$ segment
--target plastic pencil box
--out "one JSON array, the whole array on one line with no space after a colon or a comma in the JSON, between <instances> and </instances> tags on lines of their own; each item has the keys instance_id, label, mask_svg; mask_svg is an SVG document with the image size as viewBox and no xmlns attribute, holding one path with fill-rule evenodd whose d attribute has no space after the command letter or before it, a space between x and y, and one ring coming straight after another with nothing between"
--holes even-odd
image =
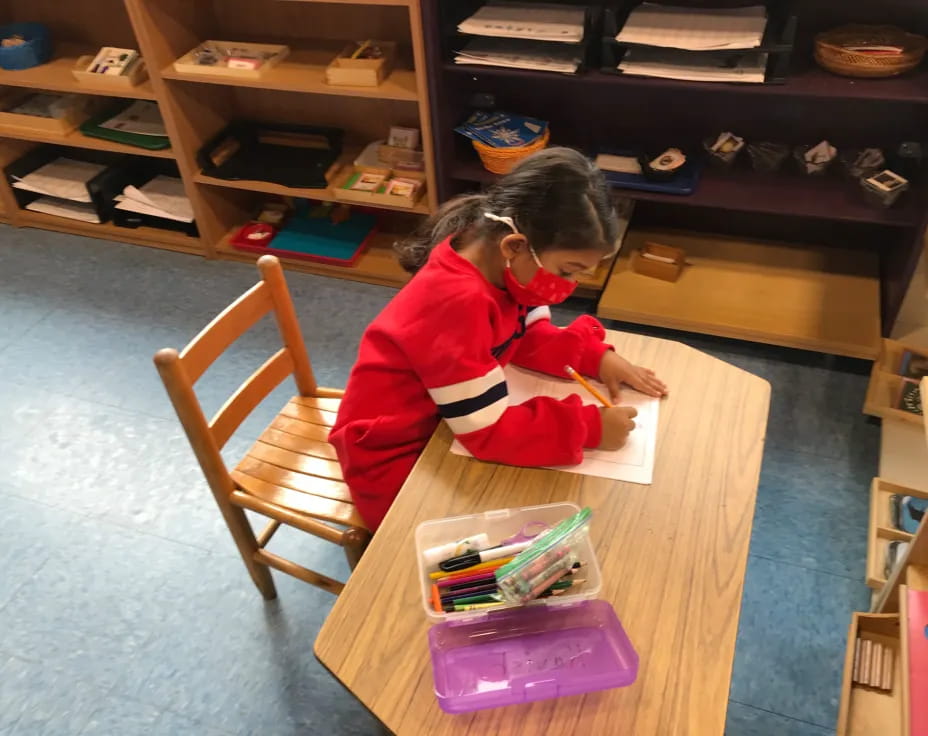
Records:
<instances>
[{"instance_id":1,"label":"plastic pencil box","mask_svg":"<svg viewBox=\"0 0 928 736\"><path fill-rule=\"evenodd\" d=\"M428 634L436 697L441 708L448 713L460 713L627 686L637 678L638 656L610 603L597 599L603 578L587 530L590 519L573 503L554 504L508 509L423 522L417 527L415 535L423 610L433 625ZM435 610L432 575L439 572L435 550L452 550L463 540L482 539L484 547L534 532L540 542L498 569L499 603L492 607L455 611ZM549 597L531 598L576 564L581 564L578 575L584 582Z\"/></svg>"}]
</instances>

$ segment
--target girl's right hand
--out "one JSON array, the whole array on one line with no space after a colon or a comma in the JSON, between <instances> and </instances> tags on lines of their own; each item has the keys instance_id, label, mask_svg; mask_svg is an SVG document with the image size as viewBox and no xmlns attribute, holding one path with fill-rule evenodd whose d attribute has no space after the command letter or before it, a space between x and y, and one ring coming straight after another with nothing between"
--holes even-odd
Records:
<instances>
[{"instance_id":1,"label":"girl's right hand","mask_svg":"<svg viewBox=\"0 0 928 736\"><path fill-rule=\"evenodd\" d=\"M630 432L635 429L636 424L633 420L637 415L637 409L630 407L615 407L613 408L601 408L602 430L601 441L597 449L608 450L618 450L626 444Z\"/></svg>"}]
</instances>

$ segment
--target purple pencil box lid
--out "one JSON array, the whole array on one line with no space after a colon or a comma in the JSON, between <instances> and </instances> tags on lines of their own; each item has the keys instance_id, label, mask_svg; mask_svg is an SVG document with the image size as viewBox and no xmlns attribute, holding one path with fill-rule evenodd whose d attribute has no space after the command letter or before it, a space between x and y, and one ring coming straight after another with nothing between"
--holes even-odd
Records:
<instances>
[{"instance_id":1,"label":"purple pencil box lid","mask_svg":"<svg viewBox=\"0 0 928 736\"><path fill-rule=\"evenodd\" d=\"M450 621L429 628L429 641L436 694L441 708L447 713L460 713L631 685L637 677L638 657L611 605L601 600L586 600L573 605L535 606L505 610L467 621Z\"/></svg>"}]
</instances>

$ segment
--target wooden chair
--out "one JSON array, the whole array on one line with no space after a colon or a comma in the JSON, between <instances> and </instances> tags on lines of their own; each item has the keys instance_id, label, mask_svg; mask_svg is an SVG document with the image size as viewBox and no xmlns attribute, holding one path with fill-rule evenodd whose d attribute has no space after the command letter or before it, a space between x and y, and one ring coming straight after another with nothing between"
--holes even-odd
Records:
<instances>
[{"instance_id":1,"label":"wooden chair","mask_svg":"<svg viewBox=\"0 0 928 736\"><path fill-rule=\"evenodd\" d=\"M257 261L262 280L211 321L180 353L173 349L161 349L153 359L217 503L254 582L267 600L277 596L269 567L280 570L338 595L343 583L306 568L264 549L282 523L341 545L353 570L371 537L352 502L332 446L327 440L343 391L317 387L299 325L279 261L268 254ZM193 387L207 369L229 346L270 311L275 315L283 345L237 389L210 421L206 419ZM292 373L299 393L288 402L237 466L229 472L220 452L233 433L264 398ZM243 509L250 509L271 519L256 537Z\"/></svg>"}]
</instances>

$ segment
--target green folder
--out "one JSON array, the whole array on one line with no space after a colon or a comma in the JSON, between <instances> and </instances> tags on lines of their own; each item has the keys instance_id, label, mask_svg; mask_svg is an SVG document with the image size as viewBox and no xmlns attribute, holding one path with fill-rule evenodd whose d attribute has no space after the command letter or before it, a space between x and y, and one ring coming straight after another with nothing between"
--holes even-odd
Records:
<instances>
[{"instance_id":1,"label":"green folder","mask_svg":"<svg viewBox=\"0 0 928 736\"><path fill-rule=\"evenodd\" d=\"M170 139L166 136L155 136L130 133L101 127L101 125L118 115L130 106L135 101L130 101L115 108L110 108L103 113L90 119L81 125L79 129L83 134L88 136L112 141L149 150L162 150L170 147Z\"/></svg>"}]
</instances>

